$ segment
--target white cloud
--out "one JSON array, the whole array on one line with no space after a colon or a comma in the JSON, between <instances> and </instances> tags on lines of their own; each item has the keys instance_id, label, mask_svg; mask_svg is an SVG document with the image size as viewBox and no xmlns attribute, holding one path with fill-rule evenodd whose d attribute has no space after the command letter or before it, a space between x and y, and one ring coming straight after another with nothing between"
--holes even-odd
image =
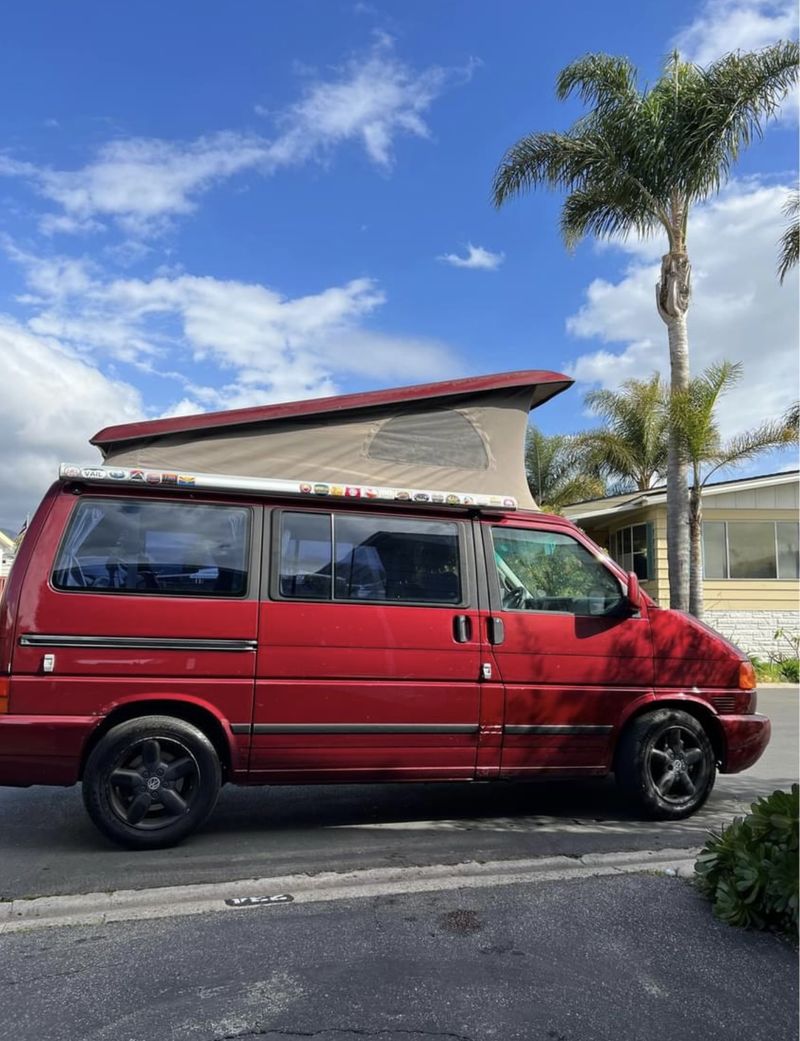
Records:
<instances>
[{"instance_id":1,"label":"white cloud","mask_svg":"<svg viewBox=\"0 0 800 1041\"><path fill-rule=\"evenodd\" d=\"M797 321L798 299L796 279L780 286L776 275L777 243L785 223L781 213L787 187L735 181L720 197L695 209L690 225L689 244L693 267L693 297L688 320L692 371L696 373L712 362L724 359L744 362L744 377L740 386L721 402L720 415L723 432L729 435L782 413L798 393ZM600 340L606 347L581 355L569 368L580 382L616 388L627 377L643 378L656 370L668 374L667 328L656 313L655 292L663 244L655 240L618 244L631 260L619 281L597 279L588 286L585 304L567 322L568 331L579 338Z\"/></svg>"},{"instance_id":2,"label":"white cloud","mask_svg":"<svg viewBox=\"0 0 800 1041\"><path fill-rule=\"evenodd\" d=\"M403 134L429 138L430 132L423 116L437 96L452 82L465 82L472 74L474 62L459 70L434 66L419 72L394 57L391 38L382 33L370 54L348 61L331 80L310 83L303 97L278 120L284 131L270 146L270 160L277 165L295 163L323 155L336 145L349 141L361 143L371 161L384 168L391 167L394 138Z\"/></svg>"},{"instance_id":3,"label":"white cloud","mask_svg":"<svg viewBox=\"0 0 800 1041\"><path fill-rule=\"evenodd\" d=\"M169 216L189 213L196 207L195 199L219 181L264 162L267 155L267 144L260 138L229 132L200 138L192 143L176 143L153 139L133 139L114 141L102 146L93 160L83 168L73 171L55 170L0 157L0 173L19 176L31 181L42 196L60 206L62 213L45 215L39 225L45 233L93 231L101 227L103 220L112 216L128 234L141 235L161 230Z\"/></svg>"},{"instance_id":4,"label":"white cloud","mask_svg":"<svg viewBox=\"0 0 800 1041\"><path fill-rule=\"evenodd\" d=\"M383 34L366 54L350 60L328 78L311 81L299 101L275 117L279 133L272 138L233 131L214 133L186 143L147 138L117 139L102 146L88 164L76 170L58 170L0 155L0 175L22 178L32 184L38 193L61 209L41 217L40 228L46 234L95 232L111 219L128 235L139 237L163 232L173 217L192 213L200 196L219 182L252 169L268 175L281 167L325 159L335 147L350 141L361 145L372 162L386 170L392 166L394 141L403 134L426 138L431 132L423 117L437 96L450 84L468 80L475 63L458 70L432 67L418 71L393 56L391 39Z\"/></svg>"},{"instance_id":5,"label":"white cloud","mask_svg":"<svg viewBox=\"0 0 800 1041\"><path fill-rule=\"evenodd\" d=\"M57 338L82 357L105 363L110 359L180 382L181 395L173 406L185 411L189 400L202 410L335 393L334 376L352 374L380 381L430 379L451 375L460 368L452 351L439 341L374 331L365 322L385 304L385 295L372 279L361 278L302 297L289 298L264 285L174 273L148 279L105 279L97 268L81 262L56 258L40 259L7 243L7 251L24 269L31 292L21 299L33 311L27 325L36 335ZM204 371L202 380L193 374Z\"/></svg>"},{"instance_id":6,"label":"white cloud","mask_svg":"<svg viewBox=\"0 0 800 1041\"><path fill-rule=\"evenodd\" d=\"M51 339L33 335L11 318L0 315L0 355L2 359L3 406L0 410L0 437L4 449L0 459L0 484L4 490L0 502L0 527L13 531L19 528L26 514L32 511L43 493L56 477L58 464L68 459L84 460L96 458L96 452L88 444L88 438L105 424L142 418L143 408L139 393L127 383L110 379Z\"/></svg>"},{"instance_id":7,"label":"white cloud","mask_svg":"<svg viewBox=\"0 0 800 1041\"><path fill-rule=\"evenodd\" d=\"M496 270L502 263L504 259L504 253L494 253L482 247L469 243L467 249L467 255L463 257L453 253L441 255L437 259L458 268L473 269Z\"/></svg>"},{"instance_id":8,"label":"white cloud","mask_svg":"<svg viewBox=\"0 0 800 1041\"><path fill-rule=\"evenodd\" d=\"M686 58L701 65L706 65L726 53L739 50L746 51L758 50L779 40L796 38L798 31L798 8L794 0L706 0L695 20L675 37L674 44Z\"/></svg>"},{"instance_id":9,"label":"white cloud","mask_svg":"<svg viewBox=\"0 0 800 1041\"><path fill-rule=\"evenodd\" d=\"M102 426L161 414L174 415L336 394L340 377L351 375L377 383L443 378L461 373L458 358L440 341L371 330L366 322L384 305L385 295L372 279L361 278L294 299L264 285L194 276L177 269L149 279L108 279L96 264L66 257L39 258L4 241L6 253L23 268L29 292L20 301L31 312L26 326L0 314L3 397L0 430L4 451L0 464L0 527L15 529L51 481L61 460L93 458L88 438ZM150 384L149 396L173 401L159 410L145 404L140 391L117 374L129 365L138 384L143 372L164 383Z\"/></svg>"}]
</instances>

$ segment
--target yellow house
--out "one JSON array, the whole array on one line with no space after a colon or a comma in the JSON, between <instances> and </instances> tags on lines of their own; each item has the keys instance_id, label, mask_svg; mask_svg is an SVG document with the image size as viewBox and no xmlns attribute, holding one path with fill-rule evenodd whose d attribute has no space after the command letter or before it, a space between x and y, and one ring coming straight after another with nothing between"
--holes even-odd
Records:
<instances>
[{"instance_id":1,"label":"yellow house","mask_svg":"<svg viewBox=\"0 0 800 1041\"><path fill-rule=\"evenodd\" d=\"M789 646L783 638L775 639L777 630L796 635L800 629L800 570L799 549L800 471L792 471L709 484L703 491L703 556L705 621L749 653L766 659L771 654L790 655ZM565 508L563 513L581 527L621 565L636 572L644 589L661 605L669 605L666 527L666 488L662 485L653 489L578 503Z\"/></svg>"}]
</instances>

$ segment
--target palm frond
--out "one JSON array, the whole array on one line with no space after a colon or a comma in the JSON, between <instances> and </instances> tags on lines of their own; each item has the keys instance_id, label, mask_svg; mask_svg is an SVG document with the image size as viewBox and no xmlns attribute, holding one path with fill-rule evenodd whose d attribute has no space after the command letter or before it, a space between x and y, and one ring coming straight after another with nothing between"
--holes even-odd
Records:
<instances>
[{"instance_id":1,"label":"palm frond","mask_svg":"<svg viewBox=\"0 0 800 1041\"><path fill-rule=\"evenodd\" d=\"M704 478L704 484L719 469L738 466L766 452L795 444L798 440L797 428L787 424L783 419L778 421L768 421L753 429L732 437L706 460L713 465Z\"/></svg>"},{"instance_id":2,"label":"palm frond","mask_svg":"<svg viewBox=\"0 0 800 1041\"><path fill-rule=\"evenodd\" d=\"M540 508L557 513L569 503L604 496L605 485L601 475L592 467L578 439L569 435L546 435L532 426L527 433L525 458L528 481L532 493Z\"/></svg>"},{"instance_id":3,"label":"palm frond","mask_svg":"<svg viewBox=\"0 0 800 1041\"><path fill-rule=\"evenodd\" d=\"M556 94L559 100L564 100L576 92L584 103L600 109L629 104L635 101L639 96L636 85L637 70L627 58L611 56L603 53L589 53L572 62L559 73L556 83Z\"/></svg>"},{"instance_id":4,"label":"palm frond","mask_svg":"<svg viewBox=\"0 0 800 1041\"><path fill-rule=\"evenodd\" d=\"M586 235L593 235L599 238L619 237L624 239L633 232L643 237L652 233L661 222L659 216L654 212L649 196L636 185L610 184L603 187L596 185L590 187L574 189L566 199L563 206L560 221L561 231L567 246L571 248Z\"/></svg>"},{"instance_id":5,"label":"palm frond","mask_svg":"<svg viewBox=\"0 0 800 1041\"><path fill-rule=\"evenodd\" d=\"M784 282L786 276L791 269L796 266L800 257L800 189L794 189L789 195L783 207L783 215L788 218L787 226L780 240L778 272L780 283Z\"/></svg>"},{"instance_id":6,"label":"palm frond","mask_svg":"<svg viewBox=\"0 0 800 1041\"><path fill-rule=\"evenodd\" d=\"M796 41L783 41L755 52L726 54L704 70L694 67L681 86L679 109L669 138L683 190L689 199L702 199L717 191L727 179L742 150L763 136L765 124L777 114L781 103L797 79L800 53Z\"/></svg>"},{"instance_id":7,"label":"palm frond","mask_svg":"<svg viewBox=\"0 0 800 1041\"><path fill-rule=\"evenodd\" d=\"M619 391L597 390L586 395L585 402L589 410L605 421L605 427L580 435L592 462L609 478L646 491L657 476L666 473L667 457L667 430L666 389L659 375L655 374L648 380L628 379Z\"/></svg>"}]
</instances>

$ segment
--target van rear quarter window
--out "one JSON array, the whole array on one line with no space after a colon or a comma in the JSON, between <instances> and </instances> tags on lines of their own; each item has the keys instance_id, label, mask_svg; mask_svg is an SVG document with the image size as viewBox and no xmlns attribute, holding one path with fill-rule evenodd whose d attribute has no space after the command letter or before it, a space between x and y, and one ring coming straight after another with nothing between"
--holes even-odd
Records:
<instances>
[{"instance_id":1,"label":"van rear quarter window","mask_svg":"<svg viewBox=\"0 0 800 1041\"><path fill-rule=\"evenodd\" d=\"M144 502L125 498L116 500L84 499L75 509L59 552L52 578L53 584L59 590L177 596L239 597L246 595L248 579L248 553L251 511L244 507L166 502Z\"/></svg>"},{"instance_id":2,"label":"van rear quarter window","mask_svg":"<svg viewBox=\"0 0 800 1041\"><path fill-rule=\"evenodd\" d=\"M457 604L462 601L462 589L458 525L454 522L331 514L294 513L282 512L277 592L283 598L348 601L358 600L405 603Z\"/></svg>"}]
</instances>

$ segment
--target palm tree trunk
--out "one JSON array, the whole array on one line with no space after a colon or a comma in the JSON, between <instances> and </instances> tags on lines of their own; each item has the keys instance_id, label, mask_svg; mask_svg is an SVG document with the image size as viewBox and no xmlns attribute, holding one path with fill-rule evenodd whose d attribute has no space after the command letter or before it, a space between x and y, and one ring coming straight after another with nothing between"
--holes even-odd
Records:
<instances>
[{"instance_id":1,"label":"palm tree trunk","mask_svg":"<svg viewBox=\"0 0 800 1041\"><path fill-rule=\"evenodd\" d=\"M685 611L689 609L690 563L689 506L688 471L676 428L670 429L667 479L667 534L668 564L671 608ZM660 315L667 325L670 357L671 392L686 390L689 382L688 336L686 315L690 297L690 264L686 253L670 252L662 258L661 280L656 288L657 305Z\"/></svg>"},{"instance_id":2,"label":"palm tree trunk","mask_svg":"<svg viewBox=\"0 0 800 1041\"><path fill-rule=\"evenodd\" d=\"M690 496L690 586L689 607L690 613L699 619L702 618L704 605L703 597L702 552L701 546L702 538L702 490L699 473L695 471Z\"/></svg>"}]
</instances>

